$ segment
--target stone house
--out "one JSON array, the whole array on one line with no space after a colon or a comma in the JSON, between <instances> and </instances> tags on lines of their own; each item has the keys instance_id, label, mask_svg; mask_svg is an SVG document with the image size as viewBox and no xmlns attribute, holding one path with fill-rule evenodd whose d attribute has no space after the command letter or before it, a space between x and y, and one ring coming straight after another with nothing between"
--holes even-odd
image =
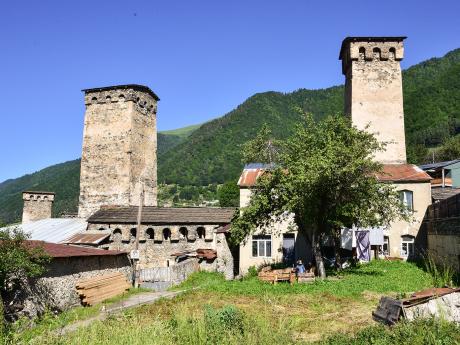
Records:
<instances>
[{"instance_id":1,"label":"stone house","mask_svg":"<svg viewBox=\"0 0 460 345\"><path fill-rule=\"evenodd\" d=\"M47 265L45 274L37 278L31 278L22 282L20 292L9 303L4 303L12 308L6 312L15 318L22 315L33 316L41 314L47 309L55 311L61 311L82 304L76 289L76 282L108 273L120 272L124 273L128 281L132 281L132 268L131 263L126 252L122 251L98 249L39 241L27 241L26 245L34 247L41 247L51 258L51 262Z\"/></svg>"}]
</instances>

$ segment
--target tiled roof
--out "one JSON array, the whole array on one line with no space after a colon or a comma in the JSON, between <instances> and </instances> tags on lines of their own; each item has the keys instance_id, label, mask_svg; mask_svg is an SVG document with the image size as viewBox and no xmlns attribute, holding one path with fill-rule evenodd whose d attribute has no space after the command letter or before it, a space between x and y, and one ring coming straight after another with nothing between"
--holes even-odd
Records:
<instances>
[{"instance_id":1,"label":"tiled roof","mask_svg":"<svg viewBox=\"0 0 460 345\"><path fill-rule=\"evenodd\" d=\"M231 222L236 209L234 208L224 208L202 207L179 208L159 207L145 206L142 210L142 224L227 224ZM124 223L135 224L137 221L138 207L134 206L125 207L114 206L102 208L87 219L89 223Z\"/></svg>"},{"instance_id":2,"label":"tiled roof","mask_svg":"<svg viewBox=\"0 0 460 345\"><path fill-rule=\"evenodd\" d=\"M69 245L63 244L52 243L41 241L36 241L28 240L25 245L32 247L42 247L47 254L53 258L73 257L92 256L107 256L122 255L126 255L126 252L113 250L107 250L91 248L86 247Z\"/></svg>"},{"instance_id":3,"label":"tiled roof","mask_svg":"<svg viewBox=\"0 0 460 345\"><path fill-rule=\"evenodd\" d=\"M382 182L428 182L432 179L428 174L418 167L414 165L410 164L383 164L383 172L377 175L378 180Z\"/></svg>"},{"instance_id":4,"label":"tiled roof","mask_svg":"<svg viewBox=\"0 0 460 345\"><path fill-rule=\"evenodd\" d=\"M77 233L85 231L87 227L87 223L84 219L76 218L48 218L24 224L19 224L16 226L24 232L30 235L29 239L57 243L64 243L69 238ZM10 228L15 227L14 225L7 227Z\"/></svg>"}]
</instances>

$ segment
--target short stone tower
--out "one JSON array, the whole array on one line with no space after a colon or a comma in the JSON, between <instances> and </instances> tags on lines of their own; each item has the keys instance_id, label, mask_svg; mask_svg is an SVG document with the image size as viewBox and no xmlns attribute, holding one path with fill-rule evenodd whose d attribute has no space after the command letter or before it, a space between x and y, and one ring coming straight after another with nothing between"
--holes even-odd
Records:
<instances>
[{"instance_id":1,"label":"short stone tower","mask_svg":"<svg viewBox=\"0 0 460 345\"><path fill-rule=\"evenodd\" d=\"M139 205L139 197L143 186L145 192L144 205L149 206L157 206L157 142L156 119L158 96L146 86L138 85L122 85L84 90L86 110L85 114L80 182L79 217L87 218L104 205L118 205L122 206Z\"/></svg>"},{"instance_id":2,"label":"short stone tower","mask_svg":"<svg viewBox=\"0 0 460 345\"><path fill-rule=\"evenodd\" d=\"M23 198L24 204L23 208L22 223L24 224L43 219L51 218L52 214L52 205L54 201L55 193L51 192L27 191L23 191Z\"/></svg>"},{"instance_id":3,"label":"short stone tower","mask_svg":"<svg viewBox=\"0 0 460 345\"><path fill-rule=\"evenodd\" d=\"M387 142L386 151L377 153L375 159L381 163L390 164L406 163L406 154L404 124L402 81L400 62L404 55L403 40L407 37L348 37L343 40L339 58L342 62L342 73L346 76L345 91L345 113L351 116L352 124L363 130L370 123L369 131L376 134L378 141Z\"/></svg>"}]
</instances>

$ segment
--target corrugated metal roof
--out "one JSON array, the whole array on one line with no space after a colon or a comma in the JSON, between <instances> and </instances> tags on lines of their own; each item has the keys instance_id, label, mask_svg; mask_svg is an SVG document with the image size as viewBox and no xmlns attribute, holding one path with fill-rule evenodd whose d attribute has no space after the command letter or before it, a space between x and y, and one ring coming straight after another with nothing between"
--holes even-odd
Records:
<instances>
[{"instance_id":1,"label":"corrugated metal roof","mask_svg":"<svg viewBox=\"0 0 460 345\"><path fill-rule=\"evenodd\" d=\"M414 165L410 164L383 164L383 172L378 174L377 175L378 180L384 182L427 182L431 180L431 178L428 174L418 167Z\"/></svg>"},{"instance_id":2,"label":"corrugated metal roof","mask_svg":"<svg viewBox=\"0 0 460 345\"><path fill-rule=\"evenodd\" d=\"M423 170L427 171L427 170L444 168L444 167L460 162L460 159L455 159L457 160L446 161L433 163L421 165L419 167Z\"/></svg>"},{"instance_id":3,"label":"corrugated metal roof","mask_svg":"<svg viewBox=\"0 0 460 345\"><path fill-rule=\"evenodd\" d=\"M91 248L86 247L69 245L65 244L52 243L41 241L34 241L28 240L25 244L31 247L42 247L45 252L50 256L54 258L72 257L91 256L105 256L122 255L126 255L126 252L113 250L107 250Z\"/></svg>"},{"instance_id":4,"label":"corrugated metal roof","mask_svg":"<svg viewBox=\"0 0 460 345\"><path fill-rule=\"evenodd\" d=\"M432 196L432 199L437 200L443 200L449 198L458 194L460 194L460 188L453 188L448 187L444 188L432 188L431 192Z\"/></svg>"},{"instance_id":5,"label":"corrugated metal roof","mask_svg":"<svg viewBox=\"0 0 460 345\"><path fill-rule=\"evenodd\" d=\"M64 242L70 244L80 244L93 245L97 245L110 236L110 232L105 232L99 231L99 233L78 233L72 236Z\"/></svg>"},{"instance_id":6,"label":"corrugated metal roof","mask_svg":"<svg viewBox=\"0 0 460 345\"><path fill-rule=\"evenodd\" d=\"M49 218L22 224L16 225L26 233L30 235L30 240L36 240L57 243L63 242L77 233L85 231L87 227L87 223L84 219L76 218ZM8 228L16 227L14 226L9 226Z\"/></svg>"},{"instance_id":7,"label":"corrugated metal roof","mask_svg":"<svg viewBox=\"0 0 460 345\"><path fill-rule=\"evenodd\" d=\"M226 224L230 223L237 208L203 207L191 207L177 208L144 206L142 210L142 223L147 224ZM99 210L87 219L89 223L125 223L134 224L137 222L138 206L132 206L124 207L118 206L107 206Z\"/></svg>"}]
</instances>

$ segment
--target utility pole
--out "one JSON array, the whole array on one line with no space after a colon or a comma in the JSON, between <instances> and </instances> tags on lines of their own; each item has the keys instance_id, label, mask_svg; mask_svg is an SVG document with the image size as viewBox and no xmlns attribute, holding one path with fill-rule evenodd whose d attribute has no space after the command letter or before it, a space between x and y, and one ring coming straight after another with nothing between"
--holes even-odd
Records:
<instances>
[{"instance_id":1,"label":"utility pole","mask_svg":"<svg viewBox=\"0 0 460 345\"><path fill-rule=\"evenodd\" d=\"M140 258L139 247L139 242L141 229L142 215L142 210L144 202L144 186L142 182L141 186L141 190L140 194L138 211L137 220L136 234L135 245L135 254L130 256L134 257L135 263L135 278L134 287L138 289L140 282L140 273L139 262Z\"/></svg>"}]
</instances>

